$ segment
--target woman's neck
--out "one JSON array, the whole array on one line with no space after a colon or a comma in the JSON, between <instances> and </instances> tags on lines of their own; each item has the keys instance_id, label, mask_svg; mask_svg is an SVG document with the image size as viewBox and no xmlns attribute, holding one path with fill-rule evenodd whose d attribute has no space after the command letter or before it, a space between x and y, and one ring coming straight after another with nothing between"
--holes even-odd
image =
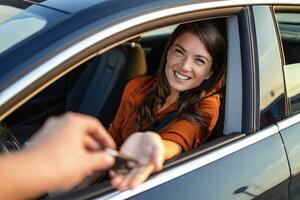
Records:
<instances>
[{"instance_id":1,"label":"woman's neck","mask_svg":"<svg viewBox=\"0 0 300 200\"><path fill-rule=\"evenodd\" d=\"M177 100L179 96L179 92L172 89L171 90L171 91L169 95L166 100L165 104L171 104L176 101L177 101Z\"/></svg>"},{"instance_id":2,"label":"woman's neck","mask_svg":"<svg viewBox=\"0 0 300 200\"><path fill-rule=\"evenodd\" d=\"M172 89L170 94L166 99L165 103L163 105L159 105L158 108L158 112L160 112L167 108L168 107L175 102L176 102L179 96L179 92L173 90Z\"/></svg>"}]
</instances>

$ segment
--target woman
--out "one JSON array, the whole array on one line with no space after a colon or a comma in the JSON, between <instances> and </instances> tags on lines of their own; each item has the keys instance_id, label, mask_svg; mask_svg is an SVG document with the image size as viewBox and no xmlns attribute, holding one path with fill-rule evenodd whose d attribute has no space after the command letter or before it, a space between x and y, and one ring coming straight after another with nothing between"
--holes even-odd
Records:
<instances>
[{"instance_id":1,"label":"woman","mask_svg":"<svg viewBox=\"0 0 300 200\"><path fill-rule=\"evenodd\" d=\"M165 149L164 158L168 159L182 152L190 149L203 143L212 131L218 119L220 102L220 94L215 92L222 86L223 78L225 71L227 51L224 39L211 21L202 21L179 25L173 33L167 45L161 61L160 68L156 77L139 77L130 81L124 90L120 106L116 116L109 129L109 131L114 139L118 147L134 132L142 132L146 131L169 112L176 111L176 118L160 130L157 131L161 138ZM130 178L121 177L112 172L114 178L113 185L121 189ZM149 166L141 170L147 175L142 175L143 179L151 173L152 169ZM126 153L130 152L127 146Z\"/></svg>"}]
</instances>

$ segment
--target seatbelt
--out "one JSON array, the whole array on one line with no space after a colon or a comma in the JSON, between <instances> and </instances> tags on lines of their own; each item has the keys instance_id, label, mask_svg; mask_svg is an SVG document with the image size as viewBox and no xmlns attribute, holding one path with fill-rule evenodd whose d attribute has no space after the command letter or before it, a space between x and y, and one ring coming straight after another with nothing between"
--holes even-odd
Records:
<instances>
[{"instance_id":1,"label":"seatbelt","mask_svg":"<svg viewBox=\"0 0 300 200\"><path fill-rule=\"evenodd\" d=\"M155 123L153 124L149 127L143 130L145 131L149 131L158 132L164 127L172 121L177 117L177 111L173 111L168 113L160 119ZM202 100L213 95L218 94L222 94L223 90L224 92L224 87L220 88L215 92L210 95L203 98Z\"/></svg>"},{"instance_id":2,"label":"seatbelt","mask_svg":"<svg viewBox=\"0 0 300 200\"><path fill-rule=\"evenodd\" d=\"M177 117L177 112L175 111L171 111L173 112L170 112L165 115L155 123L153 124L149 127L145 129L145 131L149 131L158 132L164 127Z\"/></svg>"}]
</instances>

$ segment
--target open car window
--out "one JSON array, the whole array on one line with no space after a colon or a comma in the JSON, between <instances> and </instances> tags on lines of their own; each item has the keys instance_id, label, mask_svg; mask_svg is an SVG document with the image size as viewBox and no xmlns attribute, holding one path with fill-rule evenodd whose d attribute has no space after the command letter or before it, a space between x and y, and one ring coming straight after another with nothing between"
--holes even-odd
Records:
<instances>
[{"instance_id":1,"label":"open car window","mask_svg":"<svg viewBox=\"0 0 300 200\"><path fill-rule=\"evenodd\" d=\"M131 35L122 42L119 41L106 51L94 54L84 62L49 86L3 120L21 143L23 146L37 130L38 130L48 117L61 114L67 111L73 111L88 114L98 118L107 128L114 117L120 103L120 99L125 85L128 81L135 77L145 75L155 75L160 63L160 59L166 43L172 32L178 24L172 25L165 27L140 33L136 35ZM224 97L221 114L214 134L216 137L212 138L209 142L202 146L180 155L167 162L164 170L177 166L189 160L193 159L245 136L242 125L242 101L243 89L241 86L243 81L242 76L242 60L241 43L245 40L240 37L239 17L235 15L223 17L215 17L219 20L220 30L226 39L228 47L228 57L226 81L226 85L224 91ZM90 189L97 188L97 194L102 192L105 193L113 191L107 181L97 183Z\"/></svg>"}]
</instances>

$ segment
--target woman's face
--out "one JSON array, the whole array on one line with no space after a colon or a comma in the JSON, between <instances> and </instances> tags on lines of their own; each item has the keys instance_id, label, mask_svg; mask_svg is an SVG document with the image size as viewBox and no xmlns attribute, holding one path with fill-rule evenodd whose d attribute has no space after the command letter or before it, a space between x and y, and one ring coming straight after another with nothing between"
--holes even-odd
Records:
<instances>
[{"instance_id":1,"label":"woman's face","mask_svg":"<svg viewBox=\"0 0 300 200\"><path fill-rule=\"evenodd\" d=\"M172 92L180 92L195 88L199 86L203 81L209 79L212 74L211 68L212 64L212 58L199 38L192 33L186 32L177 37L177 38L172 45L169 50L167 54L167 60L165 70L166 76L171 88Z\"/></svg>"}]
</instances>

